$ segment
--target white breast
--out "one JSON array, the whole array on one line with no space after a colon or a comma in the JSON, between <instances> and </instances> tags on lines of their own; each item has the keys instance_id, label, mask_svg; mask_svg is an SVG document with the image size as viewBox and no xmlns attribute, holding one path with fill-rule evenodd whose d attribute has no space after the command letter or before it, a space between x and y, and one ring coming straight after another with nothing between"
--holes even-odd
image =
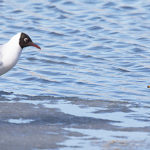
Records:
<instances>
[{"instance_id":1,"label":"white breast","mask_svg":"<svg viewBox=\"0 0 150 150\"><path fill-rule=\"evenodd\" d=\"M1 59L0 64L0 75L4 74L5 73L10 70L13 66L15 66L18 60L21 53L22 49L19 44L20 33L18 34L13 37L12 38L10 41L2 46L0 50L0 55Z\"/></svg>"}]
</instances>

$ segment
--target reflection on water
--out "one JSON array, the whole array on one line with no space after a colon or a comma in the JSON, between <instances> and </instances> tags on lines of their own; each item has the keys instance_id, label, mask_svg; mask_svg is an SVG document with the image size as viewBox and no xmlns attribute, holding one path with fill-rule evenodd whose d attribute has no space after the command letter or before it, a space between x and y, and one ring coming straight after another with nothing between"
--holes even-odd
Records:
<instances>
[{"instance_id":1,"label":"reflection on water","mask_svg":"<svg viewBox=\"0 0 150 150\"><path fill-rule=\"evenodd\" d=\"M116 2L110 1L101 1L79 0L75 1L69 0L49 0L45 1L39 0L38 2L32 1L7 1L0 1L1 14L0 15L0 25L1 29L0 40L1 45L18 32L24 32L30 35L33 40L43 49L40 51L30 47L23 50L22 56L14 69L0 78L0 139L0 147L3 149L61 149L65 150L70 149L99 149L100 146L103 149L149 149L149 120L149 110L150 106L149 99L149 89L148 89L150 74L150 55L149 51L150 43L149 37L150 33L149 27L150 21L150 3L147 1L128 1L120 0Z\"/></svg>"},{"instance_id":2,"label":"reflection on water","mask_svg":"<svg viewBox=\"0 0 150 150\"><path fill-rule=\"evenodd\" d=\"M18 119L9 119L8 121L9 123L20 124L30 123L35 120L25 119L20 118Z\"/></svg>"}]
</instances>

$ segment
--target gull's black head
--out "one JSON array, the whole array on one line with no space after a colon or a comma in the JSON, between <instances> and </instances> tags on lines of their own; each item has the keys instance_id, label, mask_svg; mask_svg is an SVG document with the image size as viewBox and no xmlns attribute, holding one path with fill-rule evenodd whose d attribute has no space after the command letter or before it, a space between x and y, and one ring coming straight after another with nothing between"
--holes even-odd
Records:
<instances>
[{"instance_id":1,"label":"gull's black head","mask_svg":"<svg viewBox=\"0 0 150 150\"><path fill-rule=\"evenodd\" d=\"M41 49L39 46L32 42L31 38L26 34L25 33L21 33L20 39L19 40L19 44L21 48L23 48L29 46L33 46L39 49Z\"/></svg>"}]
</instances>

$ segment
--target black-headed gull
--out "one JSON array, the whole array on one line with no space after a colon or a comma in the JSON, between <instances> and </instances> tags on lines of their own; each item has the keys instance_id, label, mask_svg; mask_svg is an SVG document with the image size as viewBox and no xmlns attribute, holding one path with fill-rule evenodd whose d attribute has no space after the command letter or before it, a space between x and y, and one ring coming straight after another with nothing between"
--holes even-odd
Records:
<instances>
[{"instance_id":1,"label":"black-headed gull","mask_svg":"<svg viewBox=\"0 0 150 150\"><path fill-rule=\"evenodd\" d=\"M33 46L39 49L40 49L40 47L34 43L33 43L31 39L27 34L23 33L19 33L17 34L10 39L6 44L0 46L0 75L4 74L9 71L9 70L15 66L18 60L23 48L29 46Z\"/></svg>"}]
</instances>

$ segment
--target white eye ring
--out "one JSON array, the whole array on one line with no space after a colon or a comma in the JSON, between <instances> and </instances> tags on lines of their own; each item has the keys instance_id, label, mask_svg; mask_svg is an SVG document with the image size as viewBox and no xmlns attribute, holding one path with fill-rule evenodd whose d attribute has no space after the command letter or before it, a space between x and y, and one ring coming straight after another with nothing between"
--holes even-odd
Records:
<instances>
[{"instance_id":1,"label":"white eye ring","mask_svg":"<svg viewBox=\"0 0 150 150\"><path fill-rule=\"evenodd\" d=\"M28 38L24 38L24 42L27 43L28 42Z\"/></svg>"}]
</instances>

